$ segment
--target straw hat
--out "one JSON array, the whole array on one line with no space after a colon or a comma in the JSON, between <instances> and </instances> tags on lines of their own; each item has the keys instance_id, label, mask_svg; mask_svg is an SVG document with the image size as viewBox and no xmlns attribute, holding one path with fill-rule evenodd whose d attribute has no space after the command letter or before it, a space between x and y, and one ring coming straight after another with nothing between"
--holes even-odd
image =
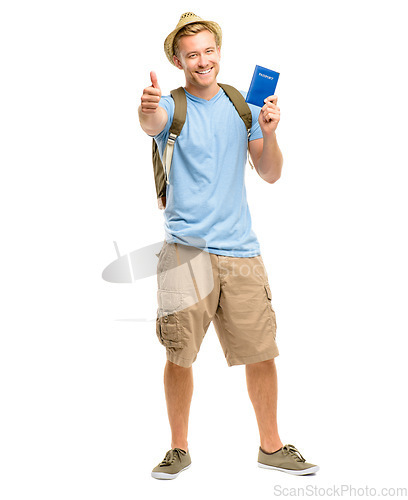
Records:
<instances>
[{"instance_id":1,"label":"straw hat","mask_svg":"<svg viewBox=\"0 0 408 500\"><path fill-rule=\"evenodd\" d=\"M182 14L178 23L176 27L167 37L164 43L164 50L167 57L170 62L174 65L173 58L174 53L174 49L173 45L174 39L178 31L188 24L196 23L198 22L208 26L215 34L216 42L218 46L221 46L222 38L222 31L220 27L216 22L210 21L205 20L191 12L187 12Z\"/></svg>"}]
</instances>

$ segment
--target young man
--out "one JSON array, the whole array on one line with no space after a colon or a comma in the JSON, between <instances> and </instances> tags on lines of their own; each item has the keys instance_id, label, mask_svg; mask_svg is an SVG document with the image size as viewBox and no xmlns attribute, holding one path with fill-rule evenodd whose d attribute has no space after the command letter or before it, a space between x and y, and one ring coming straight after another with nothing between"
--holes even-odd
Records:
<instances>
[{"instance_id":1,"label":"young man","mask_svg":"<svg viewBox=\"0 0 408 500\"><path fill-rule=\"evenodd\" d=\"M189 412L193 389L192 367L209 324L213 322L227 361L228 366L245 364L248 394L255 410L260 436L258 466L299 475L314 473L319 467L306 462L294 446L282 444L277 427L277 377L274 359L279 353L276 343L276 318L271 302L271 293L257 238L252 229L244 182L244 175L248 149L256 170L262 179L272 184L280 178L283 160L276 138L276 129L281 117L276 95L268 96L262 109L251 105L252 125L249 138L244 124L231 101L217 83L220 62L222 34L218 23L204 20L192 13L185 13L165 41L165 53L171 63L184 72L186 82L187 114L185 123L174 147L166 194L165 225L166 239L159 255L158 272L158 313L156 331L160 342L166 346L167 361L164 374L165 393L172 436L171 447L164 459L151 473L154 478L173 479L191 465L187 437ZM149 135L154 137L162 156L166 145L174 113L174 102L171 96L162 97L156 73L150 72L151 85L143 91L139 113L141 127ZM204 242L205 252L197 254L194 241Z\"/></svg>"}]
</instances>

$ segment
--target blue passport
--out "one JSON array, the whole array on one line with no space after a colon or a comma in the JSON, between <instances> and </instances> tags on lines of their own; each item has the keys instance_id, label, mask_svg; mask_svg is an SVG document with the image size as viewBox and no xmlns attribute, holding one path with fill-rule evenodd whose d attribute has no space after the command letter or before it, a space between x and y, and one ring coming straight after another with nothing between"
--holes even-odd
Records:
<instances>
[{"instance_id":1,"label":"blue passport","mask_svg":"<svg viewBox=\"0 0 408 500\"><path fill-rule=\"evenodd\" d=\"M278 80L280 74L272 70L256 65L248 92L246 98L246 102L253 104L260 107L264 106L264 99L269 96L274 95Z\"/></svg>"}]
</instances>

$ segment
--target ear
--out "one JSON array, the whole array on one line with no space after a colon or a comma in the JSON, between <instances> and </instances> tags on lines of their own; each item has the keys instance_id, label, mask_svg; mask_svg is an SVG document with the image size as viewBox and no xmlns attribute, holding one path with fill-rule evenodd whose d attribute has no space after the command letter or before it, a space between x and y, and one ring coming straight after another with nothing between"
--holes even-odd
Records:
<instances>
[{"instance_id":1,"label":"ear","mask_svg":"<svg viewBox=\"0 0 408 500\"><path fill-rule=\"evenodd\" d=\"M177 68L179 69L183 69L183 67L179 59L174 55L173 56L173 61Z\"/></svg>"}]
</instances>

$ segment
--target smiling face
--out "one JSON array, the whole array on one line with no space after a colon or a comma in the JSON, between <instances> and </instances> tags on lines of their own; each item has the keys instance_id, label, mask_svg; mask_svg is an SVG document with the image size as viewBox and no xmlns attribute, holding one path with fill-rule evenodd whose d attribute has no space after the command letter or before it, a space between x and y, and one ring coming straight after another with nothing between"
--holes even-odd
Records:
<instances>
[{"instance_id":1,"label":"smiling face","mask_svg":"<svg viewBox=\"0 0 408 500\"><path fill-rule=\"evenodd\" d=\"M207 30L204 30L194 35L186 35L181 37L178 43L178 57L174 56L175 65L180 69L184 70L186 81L186 90L191 93L210 95L218 92L219 88L216 82L216 78L219 72L220 49L216 44L214 34Z\"/></svg>"}]
</instances>

